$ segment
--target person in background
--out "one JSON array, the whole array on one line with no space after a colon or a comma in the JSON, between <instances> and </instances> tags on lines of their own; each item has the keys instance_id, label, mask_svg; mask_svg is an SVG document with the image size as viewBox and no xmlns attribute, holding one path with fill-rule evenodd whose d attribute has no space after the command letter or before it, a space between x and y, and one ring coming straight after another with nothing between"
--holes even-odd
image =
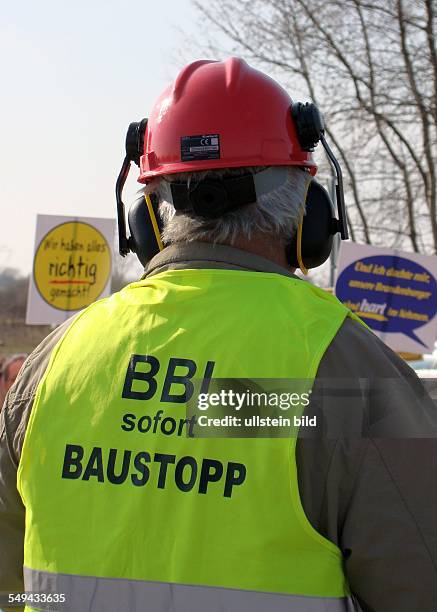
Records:
<instances>
[{"instance_id":1,"label":"person in background","mask_svg":"<svg viewBox=\"0 0 437 612\"><path fill-rule=\"evenodd\" d=\"M20 371L22 366L28 355L24 353L15 354L5 359L0 365L0 411L7 393L15 381Z\"/></svg>"},{"instance_id":2,"label":"person in background","mask_svg":"<svg viewBox=\"0 0 437 612\"><path fill-rule=\"evenodd\" d=\"M2 376L3 364L5 360L5 358L4 357L0 357L0 387L1 389L2 381ZM0 394L0 411L2 406L4 399L3 394Z\"/></svg>"}]
</instances>

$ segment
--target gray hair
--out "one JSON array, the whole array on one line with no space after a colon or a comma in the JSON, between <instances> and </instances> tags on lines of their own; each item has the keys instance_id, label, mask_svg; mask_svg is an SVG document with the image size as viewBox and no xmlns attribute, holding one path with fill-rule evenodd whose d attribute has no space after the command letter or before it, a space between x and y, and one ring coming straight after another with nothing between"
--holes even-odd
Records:
<instances>
[{"instance_id":1,"label":"gray hair","mask_svg":"<svg viewBox=\"0 0 437 612\"><path fill-rule=\"evenodd\" d=\"M192 179L215 178L234 176L251 173L255 174L267 168L263 167L251 167L166 175L147 186L146 193L156 192L159 200L159 213L163 223L162 239L165 244L184 242L203 241L215 243L234 244L239 237L250 240L258 233L274 235L283 247L290 239L304 213L306 194L311 178L309 174L296 167L291 166L287 168L286 181L279 187L258 197L257 201L231 211L216 219L206 219L180 211L176 212L169 194L169 183L173 181L183 181L189 183Z\"/></svg>"}]
</instances>

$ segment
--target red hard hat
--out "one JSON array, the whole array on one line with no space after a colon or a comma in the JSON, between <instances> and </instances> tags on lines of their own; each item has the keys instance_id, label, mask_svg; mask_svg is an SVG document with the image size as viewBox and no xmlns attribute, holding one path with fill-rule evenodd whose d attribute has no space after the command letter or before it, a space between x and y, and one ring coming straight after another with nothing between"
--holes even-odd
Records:
<instances>
[{"instance_id":1,"label":"red hard hat","mask_svg":"<svg viewBox=\"0 0 437 612\"><path fill-rule=\"evenodd\" d=\"M318 168L309 152L303 150L299 143L291 112L292 100L283 88L271 78L251 67L243 59L231 58L224 62L200 60L190 64L183 69L173 84L165 90L155 104L148 121L144 141L144 152L140 159L140 173L139 182L146 183L159 175L212 169L254 166L306 166L314 176Z\"/></svg>"}]
</instances>

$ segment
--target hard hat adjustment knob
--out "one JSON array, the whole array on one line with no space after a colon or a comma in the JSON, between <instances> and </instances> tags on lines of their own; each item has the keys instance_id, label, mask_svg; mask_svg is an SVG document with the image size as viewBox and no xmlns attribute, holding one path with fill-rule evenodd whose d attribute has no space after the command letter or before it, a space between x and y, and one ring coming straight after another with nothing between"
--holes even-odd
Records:
<instances>
[{"instance_id":1,"label":"hard hat adjustment knob","mask_svg":"<svg viewBox=\"0 0 437 612\"><path fill-rule=\"evenodd\" d=\"M127 133L125 146L126 150L126 154L128 158L139 166L141 157L143 153L145 131L147 124L147 119L143 119L142 121L130 123Z\"/></svg>"},{"instance_id":2,"label":"hard hat adjustment knob","mask_svg":"<svg viewBox=\"0 0 437 612\"><path fill-rule=\"evenodd\" d=\"M304 151L313 151L325 130L325 126L323 116L316 106L311 103L302 103L294 103L291 110L294 121L299 142Z\"/></svg>"}]
</instances>

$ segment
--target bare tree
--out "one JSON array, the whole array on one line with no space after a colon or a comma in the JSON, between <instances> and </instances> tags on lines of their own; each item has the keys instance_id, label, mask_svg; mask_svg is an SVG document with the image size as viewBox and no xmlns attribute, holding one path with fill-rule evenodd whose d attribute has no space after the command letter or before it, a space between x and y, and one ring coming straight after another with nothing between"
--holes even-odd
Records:
<instances>
[{"instance_id":1,"label":"bare tree","mask_svg":"<svg viewBox=\"0 0 437 612\"><path fill-rule=\"evenodd\" d=\"M304 96L315 102L325 114L328 135L340 158L345 172L352 239L369 243L407 248L426 253L437 252L437 187L436 182L437 136L436 105L437 83L437 58L435 42L435 5L432 0L269 0L194 0L203 24L209 24L205 47L221 58L235 52L275 75L297 99ZM322 163L322 174L327 169Z\"/></svg>"}]
</instances>

